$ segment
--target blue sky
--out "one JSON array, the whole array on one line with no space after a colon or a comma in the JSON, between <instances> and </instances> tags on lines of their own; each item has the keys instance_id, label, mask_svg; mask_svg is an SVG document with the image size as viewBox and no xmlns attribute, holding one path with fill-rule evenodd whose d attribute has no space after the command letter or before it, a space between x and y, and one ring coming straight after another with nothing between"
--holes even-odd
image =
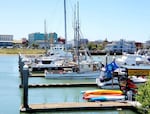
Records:
<instances>
[{"instance_id":1,"label":"blue sky","mask_svg":"<svg viewBox=\"0 0 150 114\"><path fill-rule=\"evenodd\" d=\"M82 36L89 39L90 41L99 40L103 40L107 38L110 41L114 41L122 39L128 40L132 40L144 42L150 39L150 0L79 0L80 20L80 28L82 32ZM0 0L0 34L10 34L14 35L14 39L20 39L23 37L28 37L29 33L39 32L44 33L44 19L47 23L47 32L56 32L60 36L64 37L64 31L63 0ZM67 32L68 40L73 40L73 25L74 5L78 0L66 0L67 6Z\"/></svg>"}]
</instances>

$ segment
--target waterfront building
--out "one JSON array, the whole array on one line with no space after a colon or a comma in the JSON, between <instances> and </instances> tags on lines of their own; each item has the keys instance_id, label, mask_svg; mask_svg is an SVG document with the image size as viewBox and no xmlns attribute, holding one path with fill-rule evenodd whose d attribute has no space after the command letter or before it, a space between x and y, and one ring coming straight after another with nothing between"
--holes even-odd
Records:
<instances>
[{"instance_id":1,"label":"waterfront building","mask_svg":"<svg viewBox=\"0 0 150 114\"><path fill-rule=\"evenodd\" d=\"M13 46L13 35L0 35L0 47L3 48L12 48Z\"/></svg>"},{"instance_id":2,"label":"waterfront building","mask_svg":"<svg viewBox=\"0 0 150 114\"><path fill-rule=\"evenodd\" d=\"M57 42L57 38L58 40L57 35L56 33L43 34L45 33L36 32L38 33L32 33L28 35L28 38L29 46L32 46L34 43L34 45L38 45L38 48L50 48L50 44L56 44Z\"/></svg>"},{"instance_id":3,"label":"waterfront building","mask_svg":"<svg viewBox=\"0 0 150 114\"><path fill-rule=\"evenodd\" d=\"M114 52L120 53L124 52L129 53L135 53L136 52L136 48L135 41L126 41L122 39L119 41L113 42L110 44L108 44L106 45L104 50L107 52L109 52L113 53L111 52L116 53Z\"/></svg>"}]
</instances>

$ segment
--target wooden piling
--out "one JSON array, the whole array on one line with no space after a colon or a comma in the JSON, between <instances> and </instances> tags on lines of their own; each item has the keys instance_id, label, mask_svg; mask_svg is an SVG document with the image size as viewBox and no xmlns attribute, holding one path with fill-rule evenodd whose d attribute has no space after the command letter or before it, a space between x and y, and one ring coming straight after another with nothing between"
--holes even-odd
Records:
<instances>
[{"instance_id":1,"label":"wooden piling","mask_svg":"<svg viewBox=\"0 0 150 114\"><path fill-rule=\"evenodd\" d=\"M28 80L29 70L27 65L24 65L23 70L23 108L28 109L29 108L28 103Z\"/></svg>"}]
</instances>

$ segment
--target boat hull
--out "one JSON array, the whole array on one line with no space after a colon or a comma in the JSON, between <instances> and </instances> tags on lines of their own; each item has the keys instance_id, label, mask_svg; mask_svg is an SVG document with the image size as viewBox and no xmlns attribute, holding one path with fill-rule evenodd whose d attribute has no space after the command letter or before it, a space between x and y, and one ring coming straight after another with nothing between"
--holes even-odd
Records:
<instances>
[{"instance_id":1,"label":"boat hull","mask_svg":"<svg viewBox=\"0 0 150 114\"><path fill-rule=\"evenodd\" d=\"M119 88L119 83L117 78L114 78L112 81L112 79L108 81L105 81L103 82L99 80L101 79L97 78L96 77L96 82L97 86L101 88L106 87L110 88L108 87L112 88L112 86L116 88Z\"/></svg>"},{"instance_id":2,"label":"boat hull","mask_svg":"<svg viewBox=\"0 0 150 114\"><path fill-rule=\"evenodd\" d=\"M86 72L80 73L76 72L66 73L45 73L45 78L55 79L59 78L57 79L94 79L98 77L99 77L100 73L99 71L95 72Z\"/></svg>"}]
</instances>

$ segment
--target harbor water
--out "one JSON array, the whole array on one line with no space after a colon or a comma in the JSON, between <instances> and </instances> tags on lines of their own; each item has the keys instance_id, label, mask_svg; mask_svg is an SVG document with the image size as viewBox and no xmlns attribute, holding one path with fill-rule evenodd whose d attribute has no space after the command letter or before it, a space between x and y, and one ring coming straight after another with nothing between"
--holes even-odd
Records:
<instances>
[{"instance_id":1,"label":"harbor water","mask_svg":"<svg viewBox=\"0 0 150 114\"><path fill-rule=\"evenodd\" d=\"M19 109L22 103L22 90L23 89L19 88L20 82L20 75L18 69L18 55L0 55L0 114L20 114L20 110ZM86 101L82 99L82 96L81 91L88 90L99 89L96 87L53 87L49 88L29 88L29 94L28 99L29 104L30 104L52 103L71 102L86 102ZM136 114L136 113L130 110L102 110L100 111L83 111L77 112L79 111L73 112L75 111L67 112L55 112L52 114L84 114L82 113L87 114ZM61 83L81 82L95 82L95 80L54 80L42 78L33 77L35 78L29 78L29 84L42 84ZM96 59L99 59L104 60L104 56L96 56ZM47 113L43 113L45 114L49 114L48 111ZM42 113L36 113L39 114L44 114Z\"/></svg>"}]
</instances>

